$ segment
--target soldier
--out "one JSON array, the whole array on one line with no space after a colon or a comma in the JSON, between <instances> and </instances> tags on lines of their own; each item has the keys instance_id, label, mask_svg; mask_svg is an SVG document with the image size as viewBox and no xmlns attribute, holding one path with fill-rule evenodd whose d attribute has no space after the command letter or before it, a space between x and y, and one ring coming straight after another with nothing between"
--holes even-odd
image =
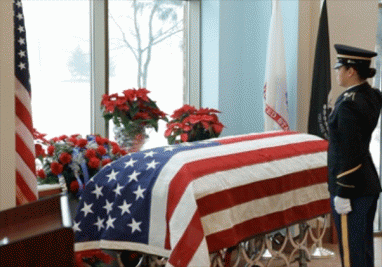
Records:
<instances>
[{"instance_id":1,"label":"soldier","mask_svg":"<svg viewBox=\"0 0 382 267\"><path fill-rule=\"evenodd\" d=\"M377 124L382 104L382 95L380 91L371 87L366 80L374 76L377 70L370 68L371 59L378 53L344 45L336 44L335 48L337 52L337 62L334 68L337 72L337 83L346 89L337 99L333 110L329 116L328 176L329 190L331 197L333 215L340 243L340 254L344 266L361 267L374 267L373 224L378 200L381 189L380 181L369 150L371 135Z\"/></svg>"}]
</instances>

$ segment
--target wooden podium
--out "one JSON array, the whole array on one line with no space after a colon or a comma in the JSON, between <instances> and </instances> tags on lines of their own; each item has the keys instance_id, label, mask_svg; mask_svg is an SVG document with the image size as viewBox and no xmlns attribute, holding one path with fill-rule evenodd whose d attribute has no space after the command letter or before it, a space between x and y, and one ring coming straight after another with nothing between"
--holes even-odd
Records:
<instances>
[{"instance_id":1,"label":"wooden podium","mask_svg":"<svg viewBox=\"0 0 382 267\"><path fill-rule=\"evenodd\" d=\"M0 266L15 266L19 267L24 266L74 266L74 234L72 228L72 221L69 208L68 196L64 194L60 194L27 204L0 212Z\"/></svg>"}]
</instances>

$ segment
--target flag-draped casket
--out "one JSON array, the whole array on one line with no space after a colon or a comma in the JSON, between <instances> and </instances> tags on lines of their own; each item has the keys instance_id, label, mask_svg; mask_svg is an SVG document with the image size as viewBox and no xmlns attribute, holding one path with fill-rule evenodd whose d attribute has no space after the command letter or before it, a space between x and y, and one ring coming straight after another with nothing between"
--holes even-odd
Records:
<instances>
[{"instance_id":1,"label":"flag-draped casket","mask_svg":"<svg viewBox=\"0 0 382 267\"><path fill-rule=\"evenodd\" d=\"M168 266L209 266L209 252L235 245L241 241L255 235L272 231L301 221L310 219L330 212L329 197L327 189L327 141L313 135L286 131L277 131L220 138L152 149L130 154L106 166L88 182L83 192L74 222L76 251L103 249L131 250L168 257Z\"/></svg>"}]
</instances>

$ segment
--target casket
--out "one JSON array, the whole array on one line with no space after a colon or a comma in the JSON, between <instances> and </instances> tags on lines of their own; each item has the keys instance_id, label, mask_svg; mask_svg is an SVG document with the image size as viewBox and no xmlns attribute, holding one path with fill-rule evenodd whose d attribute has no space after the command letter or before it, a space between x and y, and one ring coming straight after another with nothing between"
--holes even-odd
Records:
<instances>
[{"instance_id":1,"label":"casket","mask_svg":"<svg viewBox=\"0 0 382 267\"><path fill-rule=\"evenodd\" d=\"M302 221L311 219L330 212L329 194L327 187L327 141L313 135L289 131L276 131L219 138L152 149L130 154L106 166L90 180L84 189L74 222L75 240L75 251L80 251L96 249L128 250L168 257L168 266L209 266L209 254L220 249L230 247L252 236L273 231Z\"/></svg>"}]
</instances>

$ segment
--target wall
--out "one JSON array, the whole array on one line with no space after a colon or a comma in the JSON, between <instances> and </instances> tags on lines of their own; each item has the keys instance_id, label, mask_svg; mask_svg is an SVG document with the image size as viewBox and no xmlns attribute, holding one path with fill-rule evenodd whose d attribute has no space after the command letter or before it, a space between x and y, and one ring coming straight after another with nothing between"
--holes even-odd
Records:
<instances>
[{"instance_id":1,"label":"wall","mask_svg":"<svg viewBox=\"0 0 382 267\"><path fill-rule=\"evenodd\" d=\"M266 50L271 12L271 0L261 1L239 0L234 1L220 0L202 1L201 33L202 37L201 49L202 53L201 104L205 107L211 107L219 109L222 113L220 117L223 123L227 126L221 135L229 135L263 131L263 111L262 92L264 80ZM307 128L315 47L318 25L322 1L289 1L280 1L282 9L287 71L287 85L289 97L289 113L291 129L306 132ZM327 0L332 66L336 60L335 43L344 43L373 50L375 43L378 6L376 0L362 0L358 1L338 0ZM334 69L332 72L332 91L330 97L333 102L341 91L336 82Z\"/></svg>"},{"instance_id":2,"label":"wall","mask_svg":"<svg viewBox=\"0 0 382 267\"><path fill-rule=\"evenodd\" d=\"M362 0L358 1L338 0L327 0L331 62L334 67L336 60L336 52L334 48L334 44L338 43L361 47L365 49L374 50L376 42L376 36L378 12L378 0ZM321 6L320 1L300 1L299 10L299 35L298 68L298 73L297 118L297 129L304 132L307 131L312 75L319 17ZM337 85L335 72L332 68L331 76L332 90L329 98L332 105L334 104L335 100L343 89Z\"/></svg>"},{"instance_id":3,"label":"wall","mask_svg":"<svg viewBox=\"0 0 382 267\"><path fill-rule=\"evenodd\" d=\"M220 118L226 127L221 135L230 135L263 131L264 127L263 108L263 88L265 76L265 65L272 4L271 0L265 1L251 1L247 0L235 1L216 0L214 1L202 1L201 43L202 59L202 84L201 103L203 107L212 107L221 110ZM290 125L293 130L296 125L297 61L297 28L298 1L280 1L282 8L287 70L287 82L289 97L289 103Z\"/></svg>"},{"instance_id":4,"label":"wall","mask_svg":"<svg viewBox=\"0 0 382 267\"><path fill-rule=\"evenodd\" d=\"M15 128L14 101L14 67L13 56L14 52L13 33L13 19L12 0L1 0L0 3L0 85L0 211L15 206L15 137L14 132Z\"/></svg>"}]
</instances>

